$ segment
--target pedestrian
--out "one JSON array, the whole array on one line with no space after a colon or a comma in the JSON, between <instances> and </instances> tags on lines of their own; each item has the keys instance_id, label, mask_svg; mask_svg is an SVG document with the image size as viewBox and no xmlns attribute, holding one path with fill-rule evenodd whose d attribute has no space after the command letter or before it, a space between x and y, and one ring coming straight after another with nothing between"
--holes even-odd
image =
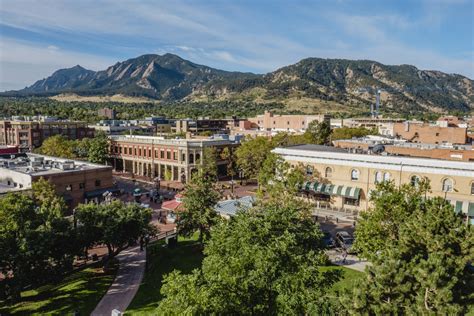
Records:
<instances>
[{"instance_id":1,"label":"pedestrian","mask_svg":"<svg viewBox=\"0 0 474 316\"><path fill-rule=\"evenodd\" d=\"M139 240L140 246L140 251L143 251L144 241L143 237L140 237L140 242Z\"/></svg>"},{"instance_id":2,"label":"pedestrian","mask_svg":"<svg viewBox=\"0 0 474 316\"><path fill-rule=\"evenodd\" d=\"M345 248L343 248L343 256L342 254L343 261L342 259L342 264L345 264L346 263L346 259L348 255L347 249Z\"/></svg>"}]
</instances>

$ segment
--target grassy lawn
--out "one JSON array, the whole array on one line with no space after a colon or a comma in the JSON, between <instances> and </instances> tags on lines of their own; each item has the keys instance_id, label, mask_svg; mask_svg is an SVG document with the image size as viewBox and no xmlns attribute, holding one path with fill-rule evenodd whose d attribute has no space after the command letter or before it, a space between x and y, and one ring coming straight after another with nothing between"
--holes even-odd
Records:
<instances>
[{"instance_id":1,"label":"grassy lawn","mask_svg":"<svg viewBox=\"0 0 474 316\"><path fill-rule=\"evenodd\" d=\"M147 250L147 262L148 266L142 283L137 293L129 307L127 309L127 313L140 314L149 314L155 310L162 298L160 292L162 281L164 275L171 272L175 269L187 273L191 272L192 270L201 266L203 256L195 239L183 239L181 236L178 245L175 249L168 249L162 241L149 246Z\"/></svg>"},{"instance_id":2,"label":"grassy lawn","mask_svg":"<svg viewBox=\"0 0 474 316\"><path fill-rule=\"evenodd\" d=\"M25 291L21 293L22 301L12 305L8 305L4 302L0 301L0 314L31 315L65 315L70 314L75 311L79 311L81 315L89 315L93 310L108 289L115 277L115 272L106 273L97 265L75 272L56 284L48 284L32 290Z\"/></svg>"},{"instance_id":3,"label":"grassy lawn","mask_svg":"<svg viewBox=\"0 0 474 316\"><path fill-rule=\"evenodd\" d=\"M184 240L180 238L177 248L171 249L164 247L164 243L160 242L149 246L147 250L148 261L148 268L144 277L144 280L131 304L127 310L127 314L140 314L145 315L152 314L158 306L162 298L160 292L162 280L164 275L176 269L184 273L188 273L194 269L200 267L203 257L199 249L195 239ZM342 267L334 266L329 266L325 267L321 267L322 272L335 269L341 269L343 272L343 279L336 283L333 288L333 291L341 290L355 286L358 280L363 277L363 273Z\"/></svg>"}]
</instances>

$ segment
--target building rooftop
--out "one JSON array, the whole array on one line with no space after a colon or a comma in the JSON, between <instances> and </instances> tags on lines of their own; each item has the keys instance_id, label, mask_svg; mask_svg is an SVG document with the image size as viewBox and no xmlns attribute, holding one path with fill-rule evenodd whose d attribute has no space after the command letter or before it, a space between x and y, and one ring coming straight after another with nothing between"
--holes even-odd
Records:
<instances>
[{"instance_id":1,"label":"building rooftop","mask_svg":"<svg viewBox=\"0 0 474 316\"><path fill-rule=\"evenodd\" d=\"M281 147L274 149L273 152L284 156L290 159L304 163L311 161L322 163L335 163L343 165L355 167L359 166L370 167L378 166L385 169L389 169L398 170L402 169L405 171L435 173L441 174L469 176L474 178L474 164L471 162L466 162L426 158L409 157L405 156L381 155L362 153L355 153L347 151L343 149L326 146L310 145L299 145L285 148Z\"/></svg>"},{"instance_id":2,"label":"building rooftop","mask_svg":"<svg viewBox=\"0 0 474 316\"><path fill-rule=\"evenodd\" d=\"M87 162L60 158L28 153L28 154L11 155L10 157L3 155L0 159L0 177L2 174L2 169L7 169L16 172L34 176L38 176L69 172L107 168L112 168L109 166L95 164Z\"/></svg>"},{"instance_id":3,"label":"building rooftop","mask_svg":"<svg viewBox=\"0 0 474 316\"><path fill-rule=\"evenodd\" d=\"M230 135L226 135L218 134L220 135L215 135L208 138L199 139L191 138L187 138L167 139L163 137L159 136L128 135L112 135L108 138L113 141L120 142L140 143L149 144L161 144L165 145L186 146L221 145L238 142L240 141L240 137Z\"/></svg>"},{"instance_id":4,"label":"building rooftop","mask_svg":"<svg viewBox=\"0 0 474 316\"><path fill-rule=\"evenodd\" d=\"M302 145L297 145L285 147L287 149L302 150L307 151L328 152L348 153L348 150L341 148L334 147L330 146L321 145L309 144L306 144Z\"/></svg>"}]
</instances>

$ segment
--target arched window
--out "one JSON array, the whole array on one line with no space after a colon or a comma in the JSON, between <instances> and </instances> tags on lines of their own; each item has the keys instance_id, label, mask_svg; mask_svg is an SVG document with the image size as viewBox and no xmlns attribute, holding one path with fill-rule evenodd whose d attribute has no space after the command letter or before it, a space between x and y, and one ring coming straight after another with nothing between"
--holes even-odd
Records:
<instances>
[{"instance_id":1,"label":"arched window","mask_svg":"<svg viewBox=\"0 0 474 316\"><path fill-rule=\"evenodd\" d=\"M418 176L414 175L413 175L410 180L410 184L415 187L417 187L420 181L420 178Z\"/></svg>"},{"instance_id":2,"label":"arched window","mask_svg":"<svg viewBox=\"0 0 474 316\"><path fill-rule=\"evenodd\" d=\"M449 178L447 178L443 180L442 185L442 191L445 192L452 192L453 190L453 181Z\"/></svg>"},{"instance_id":3,"label":"arched window","mask_svg":"<svg viewBox=\"0 0 474 316\"><path fill-rule=\"evenodd\" d=\"M332 177L332 169L329 167L328 166L325 170L325 177L328 178Z\"/></svg>"},{"instance_id":4,"label":"arched window","mask_svg":"<svg viewBox=\"0 0 474 316\"><path fill-rule=\"evenodd\" d=\"M309 165L306 167L306 175L308 176L312 176L313 174L313 167Z\"/></svg>"},{"instance_id":5,"label":"arched window","mask_svg":"<svg viewBox=\"0 0 474 316\"><path fill-rule=\"evenodd\" d=\"M383 176L382 172L378 171L375 174L375 183L379 183L383 181Z\"/></svg>"},{"instance_id":6,"label":"arched window","mask_svg":"<svg viewBox=\"0 0 474 316\"><path fill-rule=\"evenodd\" d=\"M359 170L355 169L352 169L351 174L351 180L359 180L360 173Z\"/></svg>"},{"instance_id":7,"label":"arched window","mask_svg":"<svg viewBox=\"0 0 474 316\"><path fill-rule=\"evenodd\" d=\"M385 172L387 173L384 173L383 180L387 182L391 180L390 179L391 177L389 172Z\"/></svg>"}]
</instances>

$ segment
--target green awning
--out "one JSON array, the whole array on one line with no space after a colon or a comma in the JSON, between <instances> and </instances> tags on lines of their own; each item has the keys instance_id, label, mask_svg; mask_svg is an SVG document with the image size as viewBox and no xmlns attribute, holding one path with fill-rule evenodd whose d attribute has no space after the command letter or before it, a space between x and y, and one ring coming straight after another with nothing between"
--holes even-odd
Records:
<instances>
[{"instance_id":1,"label":"green awning","mask_svg":"<svg viewBox=\"0 0 474 316\"><path fill-rule=\"evenodd\" d=\"M312 191L316 193L328 195L336 195L355 199L359 198L361 190L360 188L354 187L345 186L328 184L317 182L318 181L312 182L308 181L304 183L303 188L306 191Z\"/></svg>"}]
</instances>

